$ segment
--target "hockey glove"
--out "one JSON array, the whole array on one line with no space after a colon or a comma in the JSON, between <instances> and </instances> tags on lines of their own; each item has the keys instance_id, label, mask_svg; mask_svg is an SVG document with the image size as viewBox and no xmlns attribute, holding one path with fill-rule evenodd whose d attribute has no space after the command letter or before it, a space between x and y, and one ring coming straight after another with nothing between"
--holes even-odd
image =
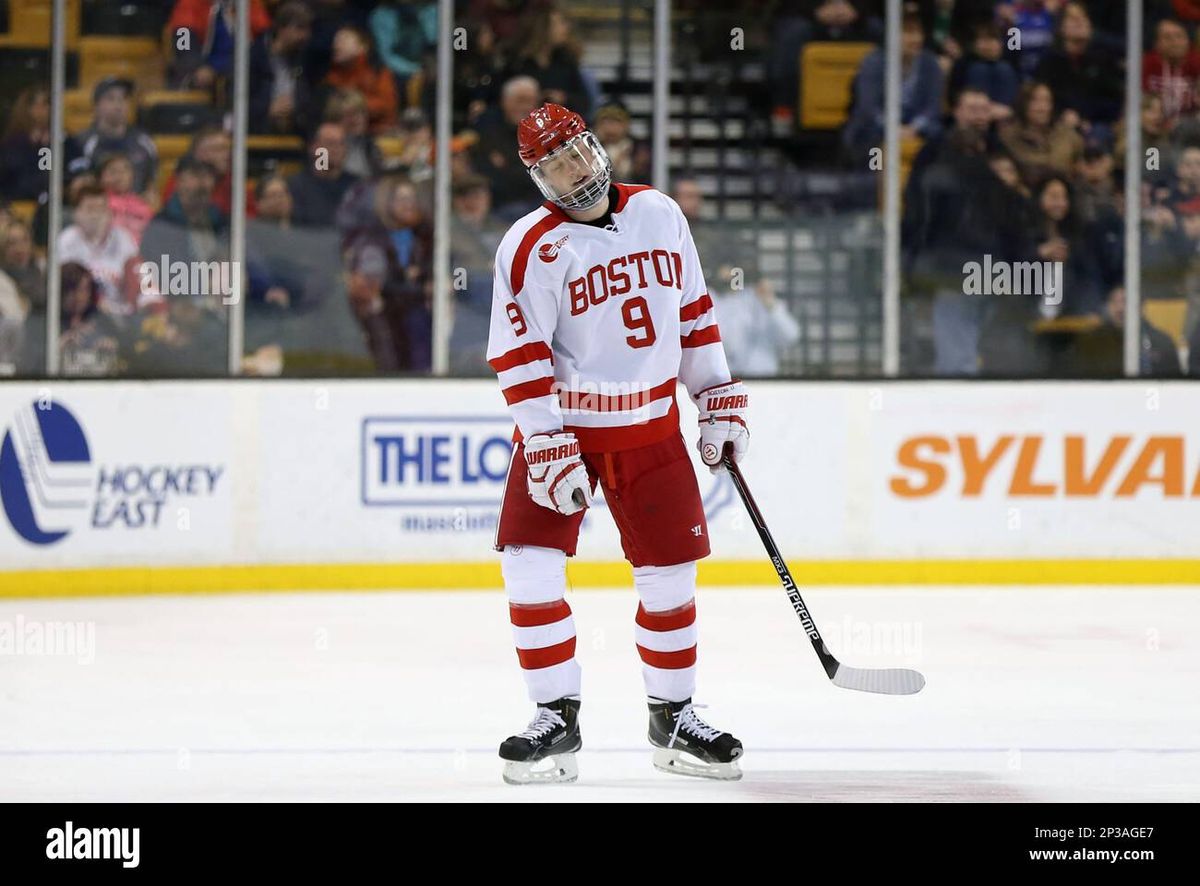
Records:
<instances>
[{"instance_id":1,"label":"hockey glove","mask_svg":"<svg viewBox=\"0 0 1200 886\"><path fill-rule=\"evenodd\" d=\"M749 433L745 417L748 406L748 394L745 387L740 381L734 380L727 384L706 388L696 398L699 410L700 439L697 444L702 460L714 475L723 469L722 458L726 442L732 444L734 462L740 462L748 449Z\"/></svg>"},{"instance_id":2,"label":"hockey glove","mask_svg":"<svg viewBox=\"0 0 1200 886\"><path fill-rule=\"evenodd\" d=\"M586 467L581 459L579 445L573 432L558 432L533 434L524 440L524 455L528 466L527 477L528 492L536 504L565 515L571 515L592 504L591 486Z\"/></svg>"}]
</instances>

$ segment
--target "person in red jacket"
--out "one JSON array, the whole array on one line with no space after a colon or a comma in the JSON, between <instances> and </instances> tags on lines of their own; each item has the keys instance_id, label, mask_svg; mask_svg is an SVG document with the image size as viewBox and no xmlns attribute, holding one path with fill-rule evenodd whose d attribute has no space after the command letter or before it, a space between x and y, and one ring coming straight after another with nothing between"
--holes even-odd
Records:
<instances>
[{"instance_id":1,"label":"person in red jacket","mask_svg":"<svg viewBox=\"0 0 1200 886\"><path fill-rule=\"evenodd\" d=\"M1200 77L1200 54L1192 48L1185 28L1176 20L1164 19L1157 25L1154 49L1143 58L1142 87L1145 93L1160 97L1165 115L1172 124L1181 116L1197 109L1196 87Z\"/></svg>"},{"instance_id":2,"label":"person in red jacket","mask_svg":"<svg viewBox=\"0 0 1200 886\"><path fill-rule=\"evenodd\" d=\"M176 0L168 25L169 40L175 51L171 78L173 86L200 89L210 89L220 77L228 77L232 72L234 39L236 15L234 0ZM270 17L262 0L251 0L249 15L252 40L271 27Z\"/></svg>"},{"instance_id":3,"label":"person in red jacket","mask_svg":"<svg viewBox=\"0 0 1200 886\"><path fill-rule=\"evenodd\" d=\"M334 36L331 67L323 83L335 89L352 89L362 94L366 100L371 133L377 133L394 127L397 120L398 101L393 75L387 68L372 63L370 56L370 37L359 28L347 25L339 29Z\"/></svg>"}]
</instances>

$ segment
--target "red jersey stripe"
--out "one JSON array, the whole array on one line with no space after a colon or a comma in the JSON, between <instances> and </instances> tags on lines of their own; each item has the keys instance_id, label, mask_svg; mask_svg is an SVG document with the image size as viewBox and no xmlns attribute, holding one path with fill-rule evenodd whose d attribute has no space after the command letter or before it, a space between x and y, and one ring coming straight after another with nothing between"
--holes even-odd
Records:
<instances>
[{"instance_id":1,"label":"red jersey stripe","mask_svg":"<svg viewBox=\"0 0 1200 886\"><path fill-rule=\"evenodd\" d=\"M693 600L687 604L667 613L647 612L640 602L635 619L637 625L647 630L661 632L678 630L693 625L696 620L696 609Z\"/></svg>"},{"instance_id":2,"label":"red jersey stripe","mask_svg":"<svg viewBox=\"0 0 1200 886\"><path fill-rule=\"evenodd\" d=\"M488 361L493 370L498 373L522 365L544 359L553 361L552 351L546 343L538 341L522 345Z\"/></svg>"},{"instance_id":3,"label":"red jersey stripe","mask_svg":"<svg viewBox=\"0 0 1200 886\"><path fill-rule=\"evenodd\" d=\"M667 414L640 424L614 427L587 427L578 425L564 424L564 429L574 432L579 442L582 453L621 451L655 443L677 432L679 427L677 404L672 397L671 405Z\"/></svg>"},{"instance_id":4,"label":"red jersey stripe","mask_svg":"<svg viewBox=\"0 0 1200 886\"><path fill-rule=\"evenodd\" d=\"M503 388L502 392L508 405L514 405L525 400L553 394L554 378L547 376L542 378L529 381Z\"/></svg>"},{"instance_id":5,"label":"red jersey stripe","mask_svg":"<svg viewBox=\"0 0 1200 886\"><path fill-rule=\"evenodd\" d=\"M641 658L644 663L657 668L674 670L690 667L696 663L696 646L694 645L686 649L674 652L660 652L648 649L639 644L637 647Z\"/></svg>"},{"instance_id":6,"label":"red jersey stripe","mask_svg":"<svg viewBox=\"0 0 1200 886\"><path fill-rule=\"evenodd\" d=\"M533 226L522 239L515 253L510 275L510 290L515 299L522 290L530 254L534 246L543 235L568 219L563 215L552 214L547 216Z\"/></svg>"},{"instance_id":7,"label":"red jersey stripe","mask_svg":"<svg viewBox=\"0 0 1200 886\"><path fill-rule=\"evenodd\" d=\"M561 643L536 649L516 649L520 664L523 669L538 669L562 663L574 657L576 644L576 638L572 637Z\"/></svg>"},{"instance_id":8,"label":"red jersey stripe","mask_svg":"<svg viewBox=\"0 0 1200 886\"><path fill-rule=\"evenodd\" d=\"M538 627L558 622L572 615L569 604L563 599L546 604L522 605L510 604L510 619L512 624L517 627Z\"/></svg>"},{"instance_id":9,"label":"red jersey stripe","mask_svg":"<svg viewBox=\"0 0 1200 886\"><path fill-rule=\"evenodd\" d=\"M706 293L695 301L681 307L680 310L680 322L688 322L697 319L713 308L713 303L709 295Z\"/></svg>"},{"instance_id":10,"label":"red jersey stripe","mask_svg":"<svg viewBox=\"0 0 1200 886\"><path fill-rule=\"evenodd\" d=\"M671 378L648 390L618 395L604 395L596 393L573 391L559 391L560 404L563 409L590 412L628 411L648 406L651 402L673 394L677 384L677 378Z\"/></svg>"},{"instance_id":11,"label":"red jersey stripe","mask_svg":"<svg viewBox=\"0 0 1200 886\"><path fill-rule=\"evenodd\" d=\"M721 338L718 325L714 324L695 331L686 336L681 337L681 346L685 348L699 347L708 344L720 342Z\"/></svg>"}]
</instances>

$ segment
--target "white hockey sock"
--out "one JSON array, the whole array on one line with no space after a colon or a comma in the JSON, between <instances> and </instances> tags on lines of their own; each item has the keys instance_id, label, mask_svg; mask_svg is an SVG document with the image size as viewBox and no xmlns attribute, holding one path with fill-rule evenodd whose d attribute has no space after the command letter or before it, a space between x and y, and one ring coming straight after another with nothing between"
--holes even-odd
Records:
<instances>
[{"instance_id":1,"label":"white hockey sock","mask_svg":"<svg viewBox=\"0 0 1200 886\"><path fill-rule=\"evenodd\" d=\"M697 634L695 602L696 562L665 567L649 566L634 568L634 582L640 598L635 629L638 651L643 663L643 676L647 696L673 701L681 701L692 697L695 691Z\"/></svg>"},{"instance_id":2,"label":"white hockey sock","mask_svg":"<svg viewBox=\"0 0 1200 886\"><path fill-rule=\"evenodd\" d=\"M536 703L550 702L562 697L580 694L581 670L575 658L576 634L571 610L564 597L566 587L565 568L566 554L561 551L544 547L508 545L502 553L502 567L516 649L530 699Z\"/></svg>"}]
</instances>

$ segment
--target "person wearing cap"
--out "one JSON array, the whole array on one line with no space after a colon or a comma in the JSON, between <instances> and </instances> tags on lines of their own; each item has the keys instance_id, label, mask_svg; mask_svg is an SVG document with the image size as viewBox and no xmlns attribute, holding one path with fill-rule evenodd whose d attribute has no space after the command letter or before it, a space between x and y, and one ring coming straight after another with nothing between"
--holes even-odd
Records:
<instances>
[{"instance_id":1,"label":"person wearing cap","mask_svg":"<svg viewBox=\"0 0 1200 886\"><path fill-rule=\"evenodd\" d=\"M633 138L630 131L630 114L623 104L611 101L597 111L594 123L594 130L597 138L608 154L613 166L614 176L623 181L638 183L650 183L650 148L646 141Z\"/></svg>"},{"instance_id":2,"label":"person wearing cap","mask_svg":"<svg viewBox=\"0 0 1200 886\"><path fill-rule=\"evenodd\" d=\"M134 171L134 191L145 194L154 185L158 162L157 148L148 133L128 122L131 97L135 87L129 79L105 76L93 89L94 118L91 127L67 140L67 175L73 177L95 169L96 162L107 155L121 153L129 159Z\"/></svg>"}]
</instances>

